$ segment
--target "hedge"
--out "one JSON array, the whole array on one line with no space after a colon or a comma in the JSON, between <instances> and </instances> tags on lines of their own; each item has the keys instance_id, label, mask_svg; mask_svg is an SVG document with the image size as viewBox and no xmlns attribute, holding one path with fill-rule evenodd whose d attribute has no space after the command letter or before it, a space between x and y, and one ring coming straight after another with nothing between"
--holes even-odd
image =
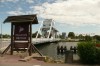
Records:
<instances>
[{"instance_id":1,"label":"hedge","mask_svg":"<svg viewBox=\"0 0 100 66\"><path fill-rule=\"evenodd\" d=\"M78 56L79 54L80 60L84 63L88 64L92 64L99 63L100 61L100 49L96 48L95 43L91 42L81 42L79 43L78 44L78 48L77 46L78 52Z\"/></svg>"}]
</instances>

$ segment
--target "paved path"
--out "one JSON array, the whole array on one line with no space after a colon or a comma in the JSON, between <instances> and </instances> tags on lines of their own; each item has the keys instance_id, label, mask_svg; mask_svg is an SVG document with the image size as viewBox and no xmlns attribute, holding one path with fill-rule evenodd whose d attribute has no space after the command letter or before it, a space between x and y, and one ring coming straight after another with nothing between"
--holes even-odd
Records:
<instances>
[{"instance_id":1,"label":"paved path","mask_svg":"<svg viewBox=\"0 0 100 66\"><path fill-rule=\"evenodd\" d=\"M74 64L56 64L44 63L43 64L37 63L19 63L21 64L17 63L11 63L13 64L8 63L10 64L0 64L0 66L100 66L100 65L86 65Z\"/></svg>"},{"instance_id":2,"label":"paved path","mask_svg":"<svg viewBox=\"0 0 100 66\"><path fill-rule=\"evenodd\" d=\"M78 64L72 63L74 64L62 64L52 63L48 63L41 61L39 61L35 59L31 59L31 60L26 62L18 61L22 58L20 56L16 55L5 55L2 57L0 57L0 66L89 66L89 65L84 65ZM100 66L100 65L93 65L94 66ZM93 66L91 64L90 66Z\"/></svg>"}]
</instances>

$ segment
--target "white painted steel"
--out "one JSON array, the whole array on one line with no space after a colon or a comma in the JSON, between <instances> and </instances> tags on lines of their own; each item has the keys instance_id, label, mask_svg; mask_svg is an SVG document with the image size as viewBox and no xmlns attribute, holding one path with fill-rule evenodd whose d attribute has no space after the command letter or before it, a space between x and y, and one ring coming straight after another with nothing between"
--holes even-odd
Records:
<instances>
[{"instance_id":1,"label":"white painted steel","mask_svg":"<svg viewBox=\"0 0 100 66\"><path fill-rule=\"evenodd\" d=\"M48 42L53 42L61 40L58 38L55 39L53 38L32 38L32 43L35 44L40 44ZM11 42L11 40L9 39L2 39L2 44L0 44L0 49L8 46ZM27 41L22 41L25 42ZM1 40L0 39L0 41L1 41Z\"/></svg>"}]
</instances>

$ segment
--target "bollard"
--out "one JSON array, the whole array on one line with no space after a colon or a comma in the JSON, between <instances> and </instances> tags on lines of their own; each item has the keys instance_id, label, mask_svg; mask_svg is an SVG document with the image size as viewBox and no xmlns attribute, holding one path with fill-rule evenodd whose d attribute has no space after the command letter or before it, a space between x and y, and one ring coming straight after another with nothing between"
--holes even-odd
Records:
<instances>
[{"instance_id":1,"label":"bollard","mask_svg":"<svg viewBox=\"0 0 100 66\"><path fill-rule=\"evenodd\" d=\"M74 52L76 55L76 51L77 49L74 45Z\"/></svg>"},{"instance_id":2,"label":"bollard","mask_svg":"<svg viewBox=\"0 0 100 66\"><path fill-rule=\"evenodd\" d=\"M73 63L73 52L71 51L66 51L65 54L65 63Z\"/></svg>"},{"instance_id":3,"label":"bollard","mask_svg":"<svg viewBox=\"0 0 100 66\"><path fill-rule=\"evenodd\" d=\"M67 50L66 46L65 45L63 49L64 53L64 55Z\"/></svg>"},{"instance_id":4,"label":"bollard","mask_svg":"<svg viewBox=\"0 0 100 66\"><path fill-rule=\"evenodd\" d=\"M63 47L62 45L60 49L62 51L60 52L63 56Z\"/></svg>"},{"instance_id":5,"label":"bollard","mask_svg":"<svg viewBox=\"0 0 100 66\"><path fill-rule=\"evenodd\" d=\"M71 45L70 50L72 50L73 49Z\"/></svg>"},{"instance_id":6,"label":"bollard","mask_svg":"<svg viewBox=\"0 0 100 66\"><path fill-rule=\"evenodd\" d=\"M61 54L60 53L60 46L57 46L57 55Z\"/></svg>"}]
</instances>

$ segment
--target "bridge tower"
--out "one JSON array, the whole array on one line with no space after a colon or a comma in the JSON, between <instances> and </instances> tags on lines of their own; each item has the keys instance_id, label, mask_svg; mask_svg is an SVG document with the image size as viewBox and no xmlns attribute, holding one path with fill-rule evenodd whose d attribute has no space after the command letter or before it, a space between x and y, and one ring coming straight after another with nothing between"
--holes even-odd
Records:
<instances>
[{"instance_id":1,"label":"bridge tower","mask_svg":"<svg viewBox=\"0 0 100 66\"><path fill-rule=\"evenodd\" d=\"M41 34L41 38L53 38L53 39L57 37L57 32L58 32L55 28L54 26L55 24L53 20L51 19L45 19L42 23L40 27L36 36L36 39L38 37L39 33Z\"/></svg>"}]
</instances>

